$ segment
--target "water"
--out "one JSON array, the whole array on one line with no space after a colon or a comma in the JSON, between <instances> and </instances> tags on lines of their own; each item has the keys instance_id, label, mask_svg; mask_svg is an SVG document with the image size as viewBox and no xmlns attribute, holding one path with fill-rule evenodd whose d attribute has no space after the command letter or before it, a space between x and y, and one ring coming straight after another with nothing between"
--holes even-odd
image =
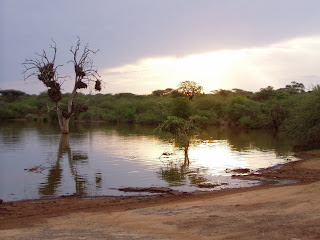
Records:
<instances>
[{"instance_id":1,"label":"water","mask_svg":"<svg viewBox=\"0 0 320 240\"><path fill-rule=\"evenodd\" d=\"M153 186L168 187L181 191L210 191L226 188L249 187L260 183L254 180L249 181L234 179L226 169L247 168L254 170L271 166L296 159L291 155L291 147L287 138L278 136L269 131L254 131L212 127L192 139L188 154L190 160L189 165L185 160L184 151L171 142L160 138L153 134L153 128L148 127L124 125L112 126L101 123L87 124L83 123L71 124L71 135L61 135L57 126L53 124L21 121L22 122L0 122L0 198L6 201L10 201L67 195L102 196L138 195L138 193L126 193L116 190L121 187L149 187ZM217 185L213 188L199 188L208 183Z\"/></svg>"}]
</instances>

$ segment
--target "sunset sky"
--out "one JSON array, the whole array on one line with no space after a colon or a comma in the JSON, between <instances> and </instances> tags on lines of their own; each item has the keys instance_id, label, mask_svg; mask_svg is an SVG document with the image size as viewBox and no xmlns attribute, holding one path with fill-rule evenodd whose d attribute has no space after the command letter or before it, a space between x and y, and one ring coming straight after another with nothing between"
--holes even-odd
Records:
<instances>
[{"instance_id":1,"label":"sunset sky","mask_svg":"<svg viewBox=\"0 0 320 240\"><path fill-rule=\"evenodd\" d=\"M65 64L61 69L61 75L72 75L73 66L67 63L71 58L70 47L75 44L78 35L84 44L88 43L93 50L101 50L94 57L94 62L106 84L102 93L110 93L131 92L137 94L147 94L157 89L176 88L179 82L187 80L195 81L204 87L205 92L221 88L226 89L237 88L254 91L270 85L278 89L293 81L304 83L307 88L320 83L320 0L314 0L153 0L93 0L89 1L77 0L58 0L54 1L38 0L0 0L0 89L17 89L29 93L38 93L46 89L42 83L32 78L25 82L22 74L23 68L21 64L25 59L35 57L35 53L41 53L43 49L48 50L52 37L58 45L58 64ZM72 81L64 81L63 88L66 92L71 91Z\"/></svg>"}]
</instances>

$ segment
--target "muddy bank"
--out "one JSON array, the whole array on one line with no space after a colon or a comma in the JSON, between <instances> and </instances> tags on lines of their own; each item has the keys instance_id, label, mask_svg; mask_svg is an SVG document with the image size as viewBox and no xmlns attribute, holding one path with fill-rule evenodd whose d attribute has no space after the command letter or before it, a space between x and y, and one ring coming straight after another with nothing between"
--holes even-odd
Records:
<instances>
[{"instance_id":1,"label":"muddy bank","mask_svg":"<svg viewBox=\"0 0 320 240\"><path fill-rule=\"evenodd\" d=\"M254 239L320 239L320 216L320 202L319 198L320 190L320 152L312 153L299 153L301 161L293 162L278 167L262 170L257 174L249 174L249 178L257 177L277 180L294 180L295 184L279 186L269 185L270 181L266 181L264 185L252 188L228 190L206 193L193 193L174 195L165 193L160 196L153 197L125 198L60 198L49 200L40 200L3 203L0 207L0 234L4 239L43 238L69 238L83 237L87 239L193 239Z\"/></svg>"},{"instance_id":2,"label":"muddy bank","mask_svg":"<svg viewBox=\"0 0 320 240\"><path fill-rule=\"evenodd\" d=\"M297 161L291 162L285 164L279 165L265 169L261 169L254 173L250 173L243 175L240 173L246 173L250 171L246 168L244 172L238 172L239 174L235 174L233 177L241 179L257 179L262 181L265 185L274 184L279 185L283 184L298 183L296 184L309 183L319 181L320 177L319 161L320 157L320 151L315 151L311 152L304 152L296 153L294 156L301 160Z\"/></svg>"}]
</instances>

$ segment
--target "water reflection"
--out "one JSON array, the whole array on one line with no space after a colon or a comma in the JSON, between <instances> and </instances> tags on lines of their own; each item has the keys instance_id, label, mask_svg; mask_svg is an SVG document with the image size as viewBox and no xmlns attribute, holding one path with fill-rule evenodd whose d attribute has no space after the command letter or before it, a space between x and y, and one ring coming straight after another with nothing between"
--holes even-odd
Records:
<instances>
[{"instance_id":1,"label":"water reflection","mask_svg":"<svg viewBox=\"0 0 320 240\"><path fill-rule=\"evenodd\" d=\"M206 169L200 168L190 167L190 161L188 155L188 149L184 149L184 160L183 162L178 159L173 159L172 154L166 153L161 156L164 167L161 167L157 173L158 177L167 182L171 186L181 186L187 183L188 179L190 183L192 185L198 186L208 181L209 180L201 175Z\"/></svg>"},{"instance_id":2,"label":"water reflection","mask_svg":"<svg viewBox=\"0 0 320 240\"><path fill-rule=\"evenodd\" d=\"M111 131L116 131L119 136L127 136L138 135L149 136L154 135L154 130L155 126L153 125L148 125L126 124L118 124L114 125L102 122L71 122L70 125L70 132L75 133L81 133L90 132L101 131L107 133Z\"/></svg>"},{"instance_id":3,"label":"water reflection","mask_svg":"<svg viewBox=\"0 0 320 240\"><path fill-rule=\"evenodd\" d=\"M72 133L68 135L60 135L60 129L53 123L27 122L0 122L0 198L6 200L17 200L35 198L39 198L43 196L80 195L120 195L124 194L114 189L122 187L131 187L170 186L177 190L188 191L199 190L200 185L209 183L223 187L240 187L239 182L233 181L225 170L235 168L245 168L256 169L286 162L288 158L294 159L291 155L291 148L288 138L265 131L258 131L210 127L204 130L200 135L193 138L186 144L168 142L154 135L153 128L134 125L120 125L114 126L103 123L71 123L70 128ZM36 166L41 166L41 172L25 171ZM241 186L247 183L243 182Z\"/></svg>"},{"instance_id":4,"label":"water reflection","mask_svg":"<svg viewBox=\"0 0 320 240\"><path fill-rule=\"evenodd\" d=\"M253 130L237 128L225 127L218 128L214 127L208 127L197 137L200 141L215 140L228 140L228 142L235 150L240 152L245 151L249 149L257 149L263 151L267 151L274 150L278 156L284 156L288 155L292 151L292 147L290 143L290 139L286 136L280 133L278 133L272 130L265 130L263 129Z\"/></svg>"},{"instance_id":5,"label":"water reflection","mask_svg":"<svg viewBox=\"0 0 320 240\"><path fill-rule=\"evenodd\" d=\"M169 183L170 186L177 186L182 185L185 181L186 176L188 173L188 168L190 163L188 155L188 149L184 149L185 155L183 163L181 163L177 160L171 160L171 156L174 154L168 153L163 153L160 158L164 164L164 167L161 167L159 171L157 173L159 177Z\"/></svg>"},{"instance_id":6,"label":"water reflection","mask_svg":"<svg viewBox=\"0 0 320 240\"><path fill-rule=\"evenodd\" d=\"M22 123L16 125L18 126L15 128L10 127L6 122L1 122L0 120L0 129L1 143L2 143L9 146L15 145L19 145L21 143L23 135L22 137L22 133L21 128Z\"/></svg>"},{"instance_id":7,"label":"water reflection","mask_svg":"<svg viewBox=\"0 0 320 240\"><path fill-rule=\"evenodd\" d=\"M59 187L61 187L63 175L63 170L65 171L68 169L63 169L62 162L65 156L67 157L69 169L73 180L75 185L75 190L74 195L84 195L86 192L88 181L86 174L80 174L76 166L80 164L88 164L88 153L81 151L72 151L70 147L69 138L69 134L62 134L60 138L56 161L48 171L47 181L41 184L39 188L39 195L55 195ZM96 187L101 189L101 173L97 172L95 177Z\"/></svg>"}]
</instances>

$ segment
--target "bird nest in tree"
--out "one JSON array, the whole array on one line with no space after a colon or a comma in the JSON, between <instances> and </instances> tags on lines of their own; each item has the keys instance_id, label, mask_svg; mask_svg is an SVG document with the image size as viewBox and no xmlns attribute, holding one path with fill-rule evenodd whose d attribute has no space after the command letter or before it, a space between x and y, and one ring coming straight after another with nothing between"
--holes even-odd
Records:
<instances>
[{"instance_id":1,"label":"bird nest in tree","mask_svg":"<svg viewBox=\"0 0 320 240\"><path fill-rule=\"evenodd\" d=\"M49 89L48 90L48 94L50 98L53 102L58 102L62 99L62 95L60 89L61 89L60 85L55 79L55 72L54 65L53 63L49 63L39 68L40 75L39 73L38 75L38 79L44 83Z\"/></svg>"},{"instance_id":2,"label":"bird nest in tree","mask_svg":"<svg viewBox=\"0 0 320 240\"><path fill-rule=\"evenodd\" d=\"M60 85L57 83L59 85L58 89L57 87L53 87L48 89L48 94L50 98L53 102L59 102L62 98L62 94L60 90Z\"/></svg>"},{"instance_id":3,"label":"bird nest in tree","mask_svg":"<svg viewBox=\"0 0 320 240\"><path fill-rule=\"evenodd\" d=\"M83 70L83 67L79 66L80 65L75 65L75 72L77 77L82 77L86 76L86 74Z\"/></svg>"},{"instance_id":4,"label":"bird nest in tree","mask_svg":"<svg viewBox=\"0 0 320 240\"><path fill-rule=\"evenodd\" d=\"M76 89L78 89L87 88L87 84L85 83L80 80L76 82L76 87L75 85Z\"/></svg>"},{"instance_id":5,"label":"bird nest in tree","mask_svg":"<svg viewBox=\"0 0 320 240\"><path fill-rule=\"evenodd\" d=\"M97 91L101 91L101 81L100 80L96 80L95 85L95 90Z\"/></svg>"},{"instance_id":6,"label":"bird nest in tree","mask_svg":"<svg viewBox=\"0 0 320 240\"><path fill-rule=\"evenodd\" d=\"M44 83L46 85L51 81L53 80L55 75L54 65L53 63L49 63L40 68L39 69L40 74L38 75L38 79Z\"/></svg>"},{"instance_id":7,"label":"bird nest in tree","mask_svg":"<svg viewBox=\"0 0 320 240\"><path fill-rule=\"evenodd\" d=\"M59 91L60 91L60 84L55 81L51 81L45 85L47 86L47 87L55 89Z\"/></svg>"}]
</instances>

